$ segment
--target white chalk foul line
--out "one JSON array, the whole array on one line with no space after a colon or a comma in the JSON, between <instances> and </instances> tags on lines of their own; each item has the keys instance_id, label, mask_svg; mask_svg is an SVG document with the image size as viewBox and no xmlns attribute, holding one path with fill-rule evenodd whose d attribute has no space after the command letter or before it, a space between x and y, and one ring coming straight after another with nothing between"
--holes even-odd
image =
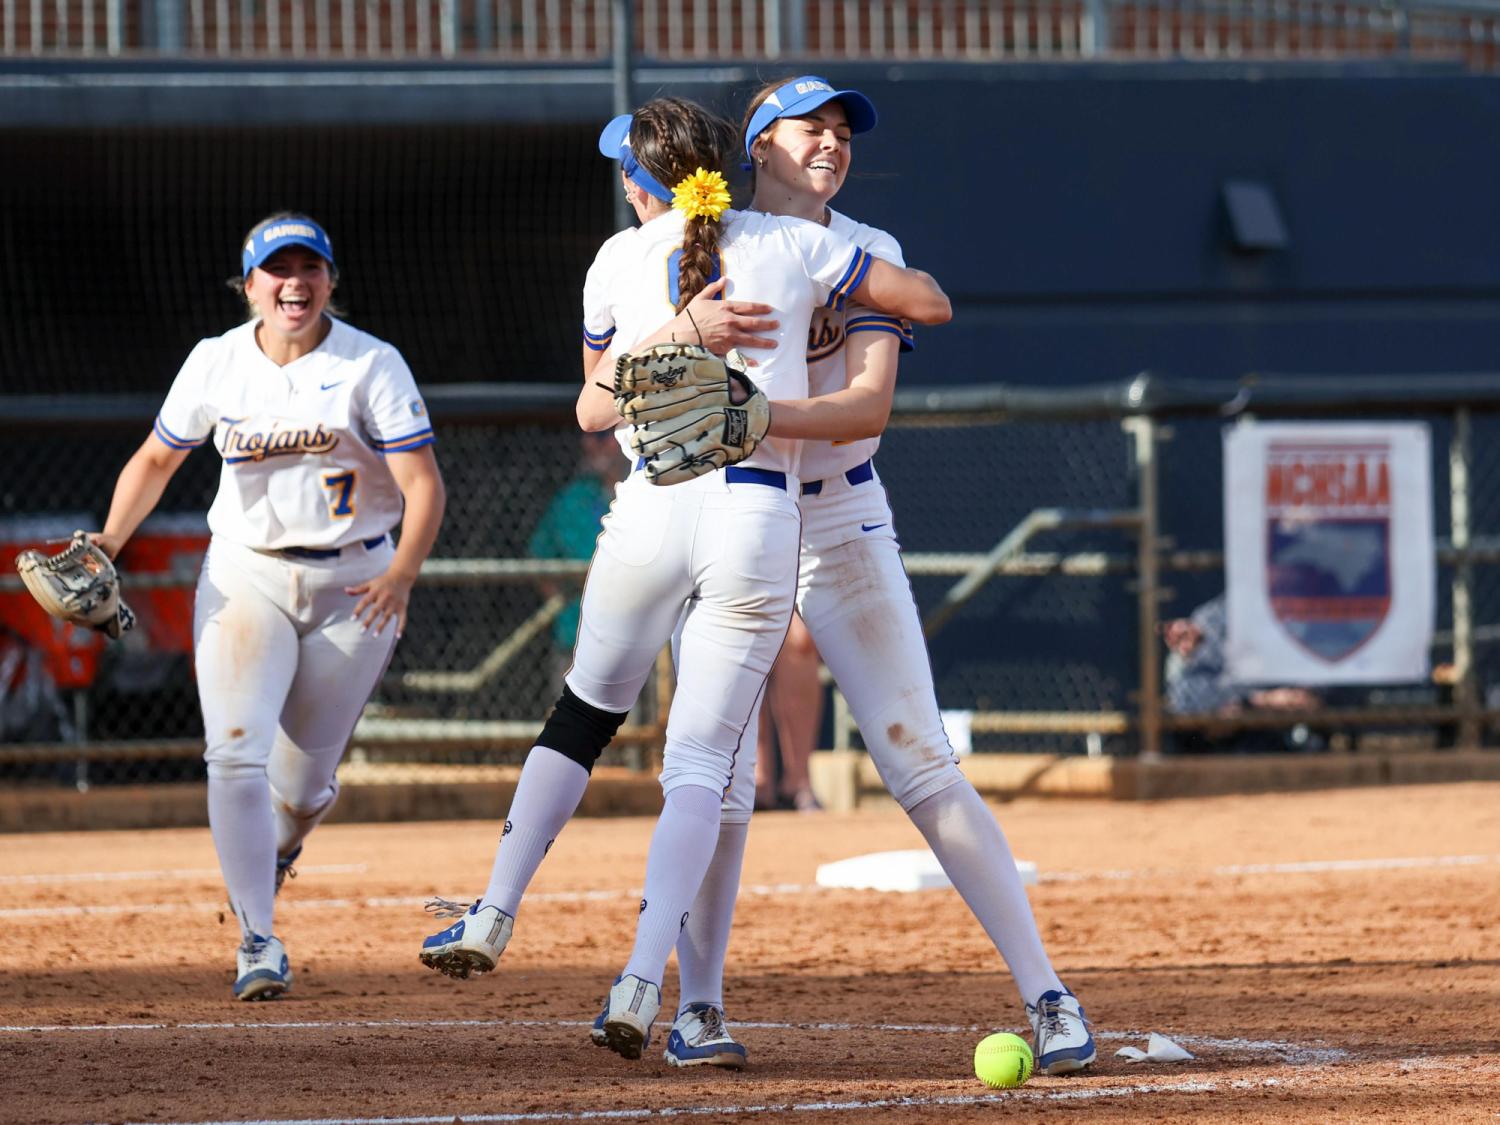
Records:
<instances>
[{"instance_id":1,"label":"white chalk foul line","mask_svg":"<svg viewBox=\"0 0 1500 1125\"><path fill-rule=\"evenodd\" d=\"M223 900L201 902L174 902L147 904L72 904L61 906L8 908L0 909L0 919L101 916L195 912L217 912L226 909ZM278 903L278 910L291 909L295 911L399 908L403 909L422 909L432 897L379 896L356 899L335 898L323 899L301 899L291 896ZM600 901L639 900L640 890L599 890L527 894L527 903L574 903ZM752 896L776 896L820 892L826 889L813 885L777 884L742 886L740 894Z\"/></svg>"},{"instance_id":2,"label":"white chalk foul line","mask_svg":"<svg viewBox=\"0 0 1500 1125\"><path fill-rule=\"evenodd\" d=\"M0 875L0 885L43 885L90 882L161 881L183 878L222 878L220 868L205 869L172 869L135 871ZM363 873L368 870L368 865L361 863L300 866L296 869L302 874L336 874Z\"/></svg>"},{"instance_id":3,"label":"white chalk foul line","mask_svg":"<svg viewBox=\"0 0 1500 1125\"><path fill-rule=\"evenodd\" d=\"M0 875L0 885L43 885L59 883L137 881L158 881L182 878L222 878L222 871L218 868L172 869L102 872L84 872L10 875ZM296 870L301 874L339 874L364 873L368 871L368 865L364 863L349 864L299 865Z\"/></svg>"},{"instance_id":4,"label":"white chalk foul line","mask_svg":"<svg viewBox=\"0 0 1500 1125\"><path fill-rule=\"evenodd\" d=\"M1297 874L1394 870L1474 866L1500 863L1500 855L1461 856L1309 861L1272 864L1228 865L1204 869L1172 868L1041 873L1040 882L1057 883L1192 876L1238 876L1256 874ZM221 911L225 906L221 901L191 903L177 902L149 904L72 904L61 906L0 908L0 919L45 918ZM287 899L281 907L300 910L412 908L425 905L427 898L385 896L360 899ZM593 890L574 892L533 893L526 897L530 903L575 903L639 898L639 890ZM752 896L771 896L832 893L829 888L803 884L743 885L739 893ZM304 869L309 873L358 872L366 870L365 865L331 865ZM44 883L68 876L13 876L0 878ZM155 877L189 872L121 873L121 877ZM111 873L71 877L106 882ZM190 874L217 874L213 872L194 872Z\"/></svg>"},{"instance_id":5,"label":"white chalk foul line","mask_svg":"<svg viewBox=\"0 0 1500 1125\"><path fill-rule=\"evenodd\" d=\"M128 1125L453 1125L457 1120L465 1125L498 1125L504 1123L617 1120L750 1115L807 1112L849 1112L903 1108L969 1107L1017 1102L1062 1102L1124 1097L1146 1094L1192 1094L1213 1092L1219 1088L1212 1082L1114 1084L1064 1089L1011 1090L1003 1094L963 1095L778 1103L489 1114L446 1113L428 1116L303 1118L295 1119L229 1119L216 1121L132 1123Z\"/></svg>"},{"instance_id":6,"label":"white chalk foul line","mask_svg":"<svg viewBox=\"0 0 1500 1125\"><path fill-rule=\"evenodd\" d=\"M1328 860L1220 866L1205 869L1155 868L1070 872L1058 871L1039 873L1041 883L1067 883L1192 876L1237 876L1259 874L1304 874L1477 866L1500 863L1500 854L1479 855ZM18 918L218 911L223 905L217 901L194 903L123 904L88 904L0 909L0 918ZM71 882L100 882L218 876L218 871L210 869L0 876L0 885L41 885ZM298 909L403 908L423 905L428 899L390 896L350 899L287 900L284 905ZM528 902L570 903L639 898L638 889L539 893L527 895ZM830 889L811 884L742 885L741 894L759 896L828 893ZM366 873L366 864L310 866L298 869L308 874Z\"/></svg>"},{"instance_id":7,"label":"white chalk foul line","mask_svg":"<svg viewBox=\"0 0 1500 1125\"><path fill-rule=\"evenodd\" d=\"M434 1020L406 1019L367 1020L239 1021L48 1025L0 1025L0 1034L50 1034L87 1032L224 1031L488 1028L582 1028L591 1026L590 1020L458 1019ZM1246 1054L1272 1054L1284 1062L1327 1064L1345 1060L1350 1053L1341 1049L1311 1047L1282 1041L1183 1035L1172 1036L1180 1044L1202 1050L1218 1050ZM734 1028L757 1030L795 1030L832 1033L988 1034L996 1029L992 1026L914 1023L880 1023L757 1021L734 1021ZM1128 1030L1110 1031L1095 1029L1095 1039L1106 1041L1143 1041L1149 1036L1146 1032Z\"/></svg>"},{"instance_id":8,"label":"white chalk foul line","mask_svg":"<svg viewBox=\"0 0 1500 1125\"><path fill-rule=\"evenodd\" d=\"M1203 869L1181 868L1150 868L1071 872L1065 871L1043 872L1038 875L1039 882L1071 883L1098 880L1116 880L1192 876L1211 876L1228 877L1259 874L1298 874L1397 870L1488 865L1500 863L1500 854L1454 856L1373 858L1349 860L1323 860L1243 865L1224 865Z\"/></svg>"}]
</instances>

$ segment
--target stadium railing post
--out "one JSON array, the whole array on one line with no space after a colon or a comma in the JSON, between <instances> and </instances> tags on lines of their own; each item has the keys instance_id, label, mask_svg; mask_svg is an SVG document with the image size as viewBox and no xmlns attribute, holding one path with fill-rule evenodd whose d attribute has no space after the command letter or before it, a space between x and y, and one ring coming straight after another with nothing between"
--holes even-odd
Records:
<instances>
[{"instance_id":1,"label":"stadium railing post","mask_svg":"<svg viewBox=\"0 0 1500 1125\"><path fill-rule=\"evenodd\" d=\"M1157 421L1147 414L1124 419L1123 426L1132 435L1138 488L1137 572L1139 677L1137 701L1140 758L1144 761L1158 761L1161 755L1162 716L1161 669L1157 648L1160 592L1160 566L1158 526L1158 485L1156 451Z\"/></svg>"},{"instance_id":2,"label":"stadium railing post","mask_svg":"<svg viewBox=\"0 0 1500 1125\"><path fill-rule=\"evenodd\" d=\"M1469 483L1472 433L1471 411L1466 405L1455 408L1449 447L1450 484L1449 497L1451 542L1457 556L1452 577L1453 652L1455 676L1454 692L1459 714L1457 745L1461 747L1477 746L1480 741L1479 702L1473 653L1472 597L1473 563L1469 553L1471 539Z\"/></svg>"}]
</instances>

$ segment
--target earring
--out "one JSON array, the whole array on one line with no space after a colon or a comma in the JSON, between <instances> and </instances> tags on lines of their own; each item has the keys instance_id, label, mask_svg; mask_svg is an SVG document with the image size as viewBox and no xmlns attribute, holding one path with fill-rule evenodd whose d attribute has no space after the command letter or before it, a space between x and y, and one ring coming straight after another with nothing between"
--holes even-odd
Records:
<instances>
[{"instance_id":1,"label":"earring","mask_svg":"<svg viewBox=\"0 0 1500 1125\"><path fill-rule=\"evenodd\" d=\"M758 158L758 166L763 168L766 164L765 158Z\"/></svg>"}]
</instances>

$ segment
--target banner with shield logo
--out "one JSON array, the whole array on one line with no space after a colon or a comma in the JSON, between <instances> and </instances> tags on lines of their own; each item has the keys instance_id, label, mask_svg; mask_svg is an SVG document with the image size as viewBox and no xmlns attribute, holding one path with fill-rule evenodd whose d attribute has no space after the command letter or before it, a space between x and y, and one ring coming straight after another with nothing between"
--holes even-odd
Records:
<instances>
[{"instance_id":1,"label":"banner with shield logo","mask_svg":"<svg viewBox=\"0 0 1500 1125\"><path fill-rule=\"evenodd\" d=\"M1409 682L1428 678L1435 602L1429 430L1423 423L1247 423L1225 430L1225 559L1228 600L1227 658L1231 679L1248 684L1321 684Z\"/></svg>"}]
</instances>

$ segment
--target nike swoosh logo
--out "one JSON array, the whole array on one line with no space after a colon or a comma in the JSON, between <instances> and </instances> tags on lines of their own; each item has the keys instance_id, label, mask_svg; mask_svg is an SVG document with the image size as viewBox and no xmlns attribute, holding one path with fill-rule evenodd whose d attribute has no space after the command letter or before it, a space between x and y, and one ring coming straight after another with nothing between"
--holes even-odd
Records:
<instances>
[{"instance_id":1,"label":"nike swoosh logo","mask_svg":"<svg viewBox=\"0 0 1500 1125\"><path fill-rule=\"evenodd\" d=\"M342 384L342 380L326 384L320 384L320 388L323 392L329 390Z\"/></svg>"},{"instance_id":2,"label":"nike swoosh logo","mask_svg":"<svg viewBox=\"0 0 1500 1125\"><path fill-rule=\"evenodd\" d=\"M862 532L869 532L877 529L886 526L884 523L870 524L863 524L862 522L861 527Z\"/></svg>"}]
</instances>

